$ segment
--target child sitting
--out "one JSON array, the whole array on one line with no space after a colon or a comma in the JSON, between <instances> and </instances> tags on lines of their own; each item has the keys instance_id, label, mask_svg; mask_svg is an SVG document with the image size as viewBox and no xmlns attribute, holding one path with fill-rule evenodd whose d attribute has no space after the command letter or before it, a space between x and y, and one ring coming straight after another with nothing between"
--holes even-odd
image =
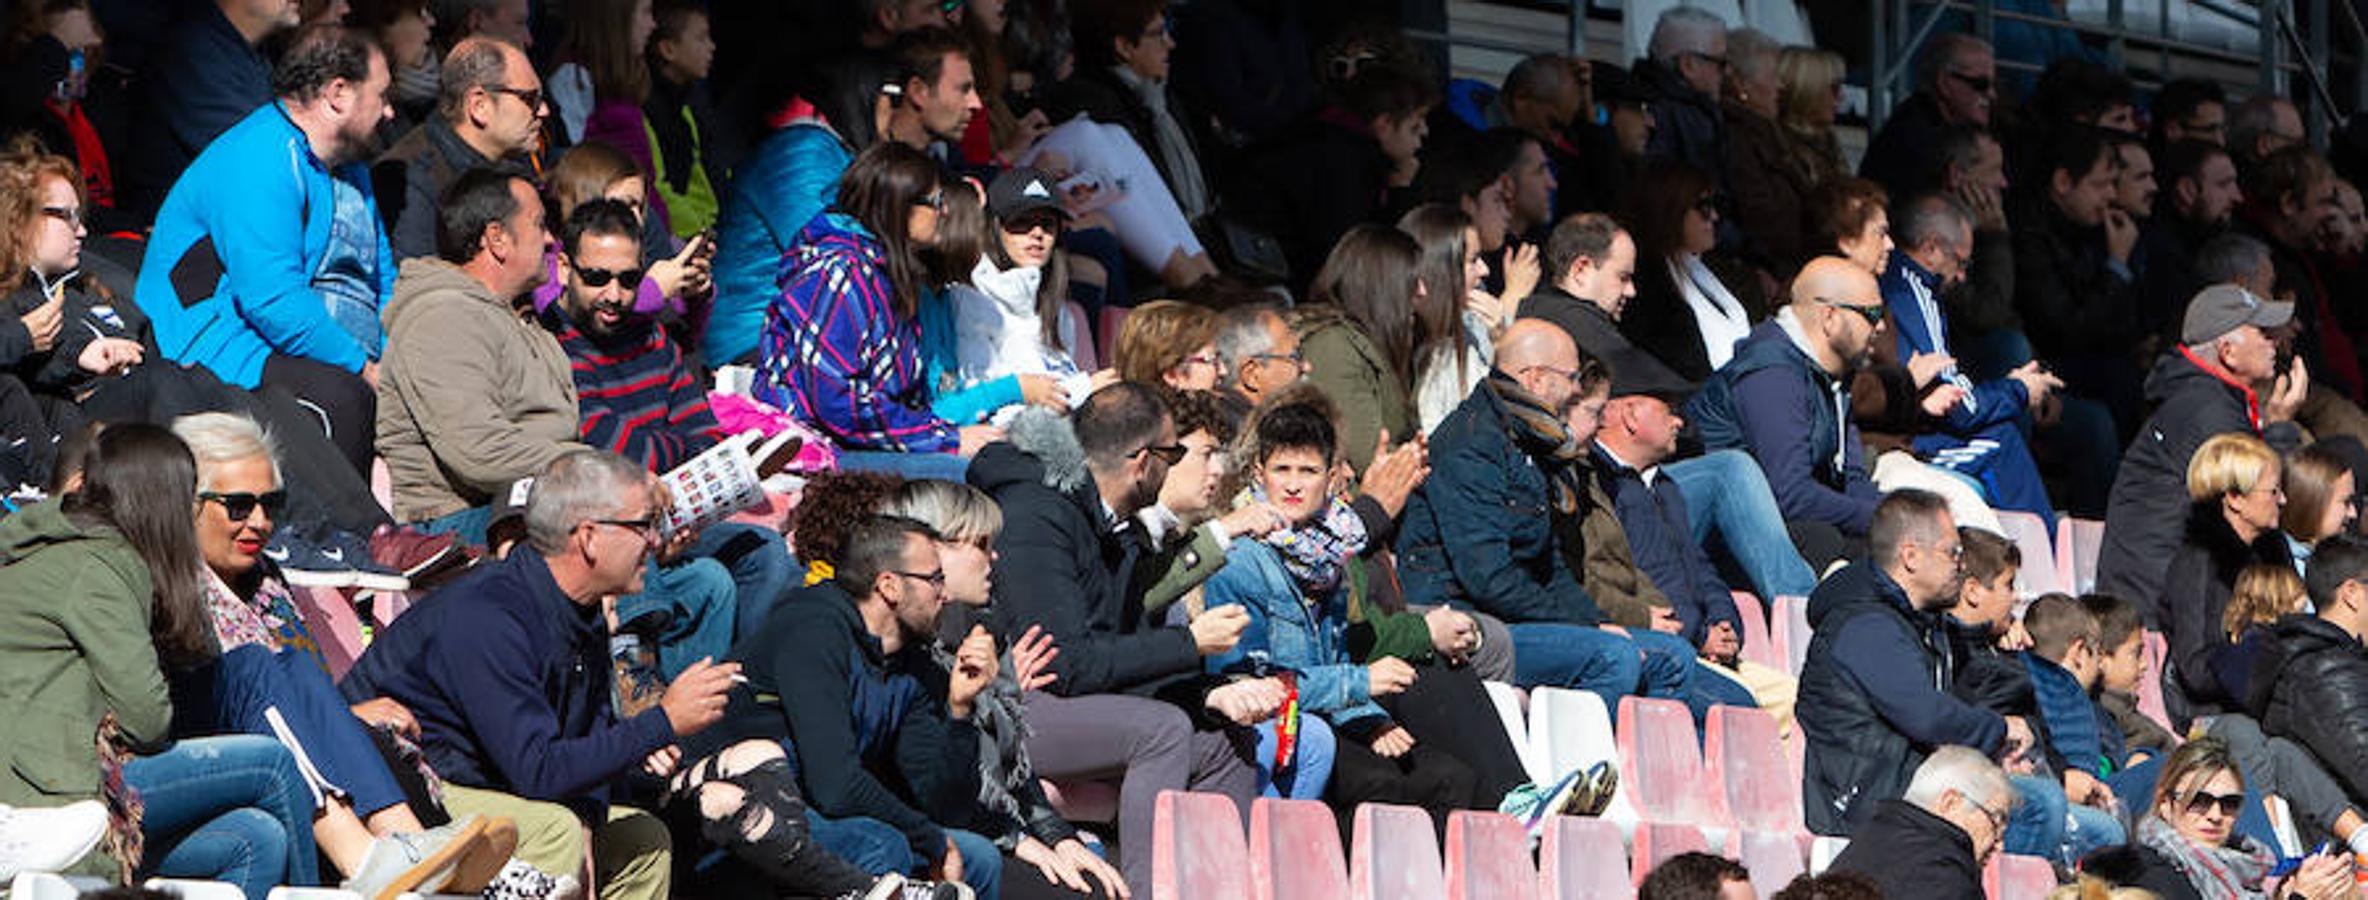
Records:
<instances>
[{"instance_id":1,"label":"child sitting","mask_svg":"<svg viewBox=\"0 0 2368 900\"><path fill-rule=\"evenodd\" d=\"M2248 697L2252 665L2258 650L2268 638L2268 626L2284 615L2304 611L2307 597L2302 579L2289 565L2255 564L2244 569L2235 582L2222 624L2229 643L2213 650L2210 660L2213 672L2219 683L2236 697Z\"/></svg>"},{"instance_id":2,"label":"child sitting","mask_svg":"<svg viewBox=\"0 0 2368 900\"><path fill-rule=\"evenodd\" d=\"M2047 740L2064 763L2062 778L2070 801L2109 811L2143 807L2154 782L2153 766L2136 773L2126 772L2130 761L2117 724L2091 699L2105 664L2098 619L2080 602L2062 594L2049 594L2033 602L2024 614L2023 626L2033 645L2025 660L2033 682Z\"/></svg>"},{"instance_id":3,"label":"child sitting","mask_svg":"<svg viewBox=\"0 0 2368 900\"><path fill-rule=\"evenodd\" d=\"M2111 718L2124 740L2128 764L2168 753L2178 742L2176 737L2162 725L2137 710L2136 692L2145 668L2145 649L2142 617L2135 605L2126 600L2108 595L2090 594L2080 600L2099 624L2100 647L2106 648L2095 693L2099 705Z\"/></svg>"}]
</instances>

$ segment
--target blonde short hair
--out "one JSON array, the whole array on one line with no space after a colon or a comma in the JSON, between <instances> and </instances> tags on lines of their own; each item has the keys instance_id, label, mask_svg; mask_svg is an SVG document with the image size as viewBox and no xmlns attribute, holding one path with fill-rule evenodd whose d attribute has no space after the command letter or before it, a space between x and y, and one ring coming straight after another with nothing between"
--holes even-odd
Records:
<instances>
[{"instance_id":1,"label":"blonde short hair","mask_svg":"<svg viewBox=\"0 0 2368 900\"><path fill-rule=\"evenodd\" d=\"M2278 465L2278 456L2264 441L2249 434L2227 433L2211 437L2196 451L2187 469L2186 483L2190 500L2206 503L2231 492L2240 493L2253 490L2260 480Z\"/></svg>"}]
</instances>

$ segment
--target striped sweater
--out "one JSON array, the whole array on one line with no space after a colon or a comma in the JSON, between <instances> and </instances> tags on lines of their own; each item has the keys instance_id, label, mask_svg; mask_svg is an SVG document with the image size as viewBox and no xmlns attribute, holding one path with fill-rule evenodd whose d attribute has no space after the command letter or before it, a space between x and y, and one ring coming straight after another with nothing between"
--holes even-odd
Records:
<instances>
[{"instance_id":1,"label":"striped sweater","mask_svg":"<svg viewBox=\"0 0 2368 900\"><path fill-rule=\"evenodd\" d=\"M586 444L634 459L655 472L665 472L697 455L724 437L698 378L684 365L681 352L653 320L639 317L614 336L600 340L582 331L569 319L563 300L544 307L538 315L568 356L578 399L581 437Z\"/></svg>"}]
</instances>

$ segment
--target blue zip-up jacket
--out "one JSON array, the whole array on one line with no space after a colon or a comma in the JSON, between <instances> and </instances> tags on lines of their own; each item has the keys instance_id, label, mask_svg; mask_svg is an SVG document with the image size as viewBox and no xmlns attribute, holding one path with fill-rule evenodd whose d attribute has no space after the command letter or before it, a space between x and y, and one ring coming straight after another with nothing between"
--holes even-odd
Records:
<instances>
[{"instance_id":1,"label":"blue zip-up jacket","mask_svg":"<svg viewBox=\"0 0 2368 900\"><path fill-rule=\"evenodd\" d=\"M1247 538L1234 541L1227 553L1227 563L1203 588L1208 608L1236 604L1248 613L1250 622L1232 651L1205 659L1208 672L1258 674L1261 663L1297 672L1299 704L1337 726L1388 714L1372 700L1366 667L1351 660L1345 639L1349 611L1347 578L1328 596L1308 602L1287 572L1277 551L1262 542Z\"/></svg>"},{"instance_id":2,"label":"blue zip-up jacket","mask_svg":"<svg viewBox=\"0 0 2368 900\"><path fill-rule=\"evenodd\" d=\"M332 179L348 181L371 208L366 222L376 230L378 269L374 276L381 305L390 297L396 273L365 162L352 162L331 170L314 154L308 141L277 102L259 108L207 146L173 187L157 217L135 289L135 300L152 321L159 350L174 362L204 366L224 381L250 390L258 384L266 359L274 353L319 361L358 374L380 349L364 346L335 321L313 281L327 257L336 210Z\"/></svg>"},{"instance_id":3,"label":"blue zip-up jacket","mask_svg":"<svg viewBox=\"0 0 2368 900\"><path fill-rule=\"evenodd\" d=\"M1941 352L1949 327L1939 279L1903 252L1893 252L1878 285L1895 330L1898 359L1904 361L1920 353ZM2014 421L2028 405L2028 392L2021 383L2007 377L1976 384L1952 366L1940 375L1968 392L1968 399L1951 408L1944 420L1947 432L1965 437L1990 426Z\"/></svg>"},{"instance_id":4,"label":"blue zip-up jacket","mask_svg":"<svg viewBox=\"0 0 2368 900\"><path fill-rule=\"evenodd\" d=\"M765 311L757 378L752 391L754 397L815 426L842 448L905 452L954 452L960 443L956 424L937 416L921 354L919 322L899 315L882 244L855 219L834 211L816 215L799 233L785 265L775 302Z\"/></svg>"},{"instance_id":5,"label":"blue zip-up jacket","mask_svg":"<svg viewBox=\"0 0 2368 900\"><path fill-rule=\"evenodd\" d=\"M717 254L713 262L715 290L703 338L706 357L714 366L741 361L756 354L766 309L778 295L777 282L786 255L801 230L833 200L839 178L853 160L853 153L819 116L808 116L776 131L733 171L717 222Z\"/></svg>"},{"instance_id":6,"label":"blue zip-up jacket","mask_svg":"<svg viewBox=\"0 0 2368 900\"><path fill-rule=\"evenodd\" d=\"M1707 450L1740 449L1750 453L1764 470L1784 518L1826 522L1853 536L1865 535L1881 495L1869 476L1858 428L1845 413L1850 407L1849 379L1830 376L1795 342L1783 323L1794 321L1789 308L1754 328L1725 367L1716 370L1686 407L1685 417L1696 423Z\"/></svg>"},{"instance_id":7,"label":"blue zip-up jacket","mask_svg":"<svg viewBox=\"0 0 2368 900\"><path fill-rule=\"evenodd\" d=\"M1593 446L1596 479L1613 501L1614 512L1626 536L1634 562L1671 601L1672 609L1683 625L1682 636L1699 648L1710 626L1722 621L1731 624L1739 638L1743 632L1731 592L1718 574L1704 547L1694 539L1682 486L1664 474L1648 482L1639 471L1618 460L1599 443Z\"/></svg>"},{"instance_id":8,"label":"blue zip-up jacket","mask_svg":"<svg viewBox=\"0 0 2368 900\"><path fill-rule=\"evenodd\" d=\"M979 790L979 735L968 720L954 720L915 677L945 678L920 646L910 646L891 658L866 628L853 599L834 582L825 582L787 595L756 633L744 637L728 656L742 663L748 690L733 691L724 721L694 742L700 756L752 736L779 740L789 751L807 801L817 813L834 818L870 818L898 828L921 859L938 860L944 855L945 835L937 822L971 822Z\"/></svg>"},{"instance_id":9,"label":"blue zip-up jacket","mask_svg":"<svg viewBox=\"0 0 2368 900\"><path fill-rule=\"evenodd\" d=\"M635 772L648 755L677 741L663 708L654 707L623 721L613 712L607 627L599 603L578 604L562 593L541 556L523 549L500 561L487 563L422 601L381 632L339 685L351 703L384 696L403 704L419 722L427 761L449 782L567 805L588 821L603 822L613 783Z\"/></svg>"},{"instance_id":10,"label":"blue zip-up jacket","mask_svg":"<svg viewBox=\"0 0 2368 900\"><path fill-rule=\"evenodd\" d=\"M1008 375L965 388L960 382L960 338L955 317L955 300L944 287L936 287L925 291L917 307L920 336L920 350L928 381L933 387L933 410L939 417L960 425L985 423L996 410L1025 401L1017 375Z\"/></svg>"},{"instance_id":11,"label":"blue zip-up jacket","mask_svg":"<svg viewBox=\"0 0 2368 900\"><path fill-rule=\"evenodd\" d=\"M2119 761L2107 758L2102 732L2095 705L2088 692L2071 672L2034 652L2020 653L2029 674L2043 728L2037 730L2065 765L2085 771L2100 778L2110 774Z\"/></svg>"},{"instance_id":12,"label":"blue zip-up jacket","mask_svg":"<svg viewBox=\"0 0 2368 900\"><path fill-rule=\"evenodd\" d=\"M1395 544L1402 590L1409 605L1450 604L1487 613L1506 622L1545 622L1598 626L1608 619L1566 566L1549 519L1551 493L1545 474L1513 441L1506 412L1493 391L1477 388L1430 434L1432 473L1407 502Z\"/></svg>"}]
</instances>

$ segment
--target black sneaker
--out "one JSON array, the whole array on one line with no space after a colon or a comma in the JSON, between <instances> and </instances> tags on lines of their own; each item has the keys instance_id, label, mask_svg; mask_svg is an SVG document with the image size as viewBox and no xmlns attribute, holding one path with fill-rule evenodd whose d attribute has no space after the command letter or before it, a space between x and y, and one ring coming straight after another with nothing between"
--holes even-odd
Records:
<instances>
[{"instance_id":1,"label":"black sneaker","mask_svg":"<svg viewBox=\"0 0 2368 900\"><path fill-rule=\"evenodd\" d=\"M287 583L298 586L400 591L410 589L410 580L374 561L366 538L324 526L291 524L276 530L264 553L276 564Z\"/></svg>"}]
</instances>

